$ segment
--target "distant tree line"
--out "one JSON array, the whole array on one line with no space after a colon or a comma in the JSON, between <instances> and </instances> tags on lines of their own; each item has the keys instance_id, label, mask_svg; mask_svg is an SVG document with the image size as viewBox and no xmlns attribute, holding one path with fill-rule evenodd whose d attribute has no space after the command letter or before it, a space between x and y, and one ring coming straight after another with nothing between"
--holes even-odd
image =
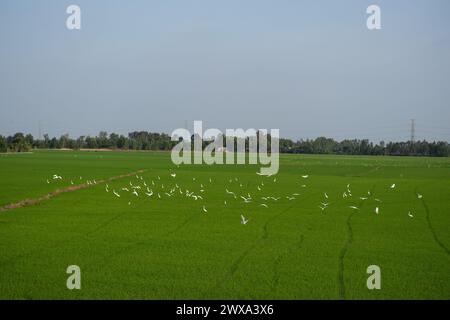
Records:
<instances>
[{"instance_id":1,"label":"distant tree line","mask_svg":"<svg viewBox=\"0 0 450 320\"><path fill-rule=\"evenodd\" d=\"M70 138L68 134L51 138L46 133L42 139L36 139L30 134L17 133L11 136L0 136L0 152L25 152L34 149L105 149L169 151L179 142L171 140L169 134L140 131L131 132L126 136L102 131L96 136L81 136L76 139ZM279 143L281 153L306 154L331 154L354 155L387 155L404 156L408 155L421 156L432 156L445 157L450 155L450 146L448 142L440 141L429 142L425 141L387 142L373 143L366 139L358 139L337 141L331 138L319 137L320 138L294 141L290 139L280 138ZM211 142L203 141L203 147Z\"/></svg>"}]
</instances>

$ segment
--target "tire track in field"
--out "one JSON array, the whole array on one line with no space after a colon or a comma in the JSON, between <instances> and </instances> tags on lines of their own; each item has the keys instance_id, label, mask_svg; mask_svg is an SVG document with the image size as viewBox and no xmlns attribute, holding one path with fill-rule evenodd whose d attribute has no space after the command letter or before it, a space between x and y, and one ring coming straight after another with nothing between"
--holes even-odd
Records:
<instances>
[{"instance_id":1,"label":"tire track in field","mask_svg":"<svg viewBox=\"0 0 450 320\"><path fill-rule=\"evenodd\" d=\"M352 210L348 217L346 221L347 231L347 240L344 245L340 252L338 260L338 273L339 295L339 299L345 300L345 293L344 270L344 260L349 248L353 241L353 229L351 224L351 220L356 211L355 209L350 209ZM361 200L359 203L358 208L362 208L366 200ZM372 190L374 188L373 186L369 193L373 194Z\"/></svg>"},{"instance_id":2,"label":"tire track in field","mask_svg":"<svg viewBox=\"0 0 450 320\"><path fill-rule=\"evenodd\" d=\"M279 281L280 274L279 273L279 268L284 257L289 255L294 249L300 249L304 239L304 235L300 235L300 240L295 243L294 246L287 250L284 254L280 253L274 261L273 274L271 288L271 292L275 293L277 289Z\"/></svg>"},{"instance_id":3,"label":"tire track in field","mask_svg":"<svg viewBox=\"0 0 450 320\"><path fill-rule=\"evenodd\" d=\"M436 232L431 223L430 214L429 208L422 196L421 201L426 213L426 219L428 227L433 237L433 238L437 245L443 249L447 255L450 255L450 251L449 248L446 247L445 244L440 241L438 237ZM415 190L415 194L417 195L417 187Z\"/></svg>"},{"instance_id":4,"label":"tire track in field","mask_svg":"<svg viewBox=\"0 0 450 320\"><path fill-rule=\"evenodd\" d=\"M102 229L106 227L116 220L118 219L127 213L126 211L125 211L118 214L107 220L99 225L93 230L87 233L86 232L86 236L90 236L96 233Z\"/></svg>"},{"instance_id":5,"label":"tire track in field","mask_svg":"<svg viewBox=\"0 0 450 320\"><path fill-rule=\"evenodd\" d=\"M220 278L212 289L213 290L220 288L223 282L230 278L234 275L241 263L256 246L262 241L266 240L268 237L268 227L269 223L278 218L290 210L295 207L298 201L297 201L286 208L282 209L279 213L271 217L267 220L263 226L263 231L261 236L240 255L236 258L222 278ZM309 194L307 197L299 199L297 200L306 200L314 194Z\"/></svg>"},{"instance_id":6,"label":"tire track in field","mask_svg":"<svg viewBox=\"0 0 450 320\"><path fill-rule=\"evenodd\" d=\"M145 170L140 170L133 172L129 173L104 179L97 180L98 183L93 185L84 184L76 185L58 189L38 198L32 199L27 199L19 201L20 202L13 203L0 207L0 212L4 212L15 209L29 206L36 205L46 200L50 200L51 198L55 197L64 193L73 192L78 190L85 189L104 183L120 179L141 173L145 172Z\"/></svg>"},{"instance_id":7,"label":"tire track in field","mask_svg":"<svg viewBox=\"0 0 450 320\"><path fill-rule=\"evenodd\" d=\"M292 205L282 210L277 214L268 219L265 223L263 227L263 232L261 236L256 240L243 252L234 260L226 273L219 279L211 290L218 289L226 280L234 275L238 268L241 263L248 255L260 242L268 237L267 227L269 223L291 209L296 205L292 203Z\"/></svg>"},{"instance_id":8,"label":"tire track in field","mask_svg":"<svg viewBox=\"0 0 450 320\"><path fill-rule=\"evenodd\" d=\"M163 236L169 236L176 233L181 230L192 221L199 217L199 214L195 212L190 215L181 223L172 230L169 231L164 234Z\"/></svg>"}]
</instances>

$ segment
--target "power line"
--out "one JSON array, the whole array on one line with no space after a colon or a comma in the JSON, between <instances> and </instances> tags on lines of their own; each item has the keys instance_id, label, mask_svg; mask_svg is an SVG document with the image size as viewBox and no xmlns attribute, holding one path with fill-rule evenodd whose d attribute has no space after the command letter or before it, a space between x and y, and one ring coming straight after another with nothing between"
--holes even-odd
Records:
<instances>
[{"instance_id":1,"label":"power line","mask_svg":"<svg viewBox=\"0 0 450 320\"><path fill-rule=\"evenodd\" d=\"M414 143L415 137L415 119L411 119L411 126L410 139L411 143Z\"/></svg>"}]
</instances>

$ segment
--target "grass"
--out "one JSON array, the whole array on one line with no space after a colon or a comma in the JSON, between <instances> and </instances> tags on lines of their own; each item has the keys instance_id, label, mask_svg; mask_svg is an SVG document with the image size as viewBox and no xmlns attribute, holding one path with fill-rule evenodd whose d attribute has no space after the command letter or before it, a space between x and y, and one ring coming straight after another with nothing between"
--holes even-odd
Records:
<instances>
[{"instance_id":1,"label":"grass","mask_svg":"<svg viewBox=\"0 0 450 320\"><path fill-rule=\"evenodd\" d=\"M30 154L0 155L0 206L28 198L36 198L57 189L70 186L71 179L75 184L107 178L143 169L142 178L128 177L108 183L110 192L105 192L105 184L98 184L85 189L63 194L36 205L0 212L0 299L322 299L450 299L450 184L450 159L443 158L371 157L282 155L277 180L256 175L257 166L241 165L200 166L196 165L175 167L171 162L169 153L122 152L59 152L41 151ZM82 275L82 290L66 289L66 267L74 264L80 266ZM366 268L373 264L381 266L382 290L368 290ZM143 186L144 181L156 193L148 198L140 188L138 197L120 189L130 184ZM324 192L328 193L330 206L322 212L317 205L325 201ZM183 196L176 191L172 197L165 195L176 183L183 191ZM198 201L184 195L186 189L204 197ZM239 196L251 194L253 202L245 204ZM353 197L342 198L348 183ZM264 196L282 197L279 201L261 200ZM247 225L240 224L241 213L250 219ZM225 188L238 194L236 200L225 192ZM63 175L63 180L52 180L53 174ZM120 193L120 199L112 194L112 188ZM286 199L294 193L298 193L294 200ZM381 209L378 215L373 212L376 206ZM359 206L360 210L349 209L351 205ZM171 171L177 173L176 179L170 176ZM269 208L261 207L260 203L267 203Z\"/></svg>"}]
</instances>

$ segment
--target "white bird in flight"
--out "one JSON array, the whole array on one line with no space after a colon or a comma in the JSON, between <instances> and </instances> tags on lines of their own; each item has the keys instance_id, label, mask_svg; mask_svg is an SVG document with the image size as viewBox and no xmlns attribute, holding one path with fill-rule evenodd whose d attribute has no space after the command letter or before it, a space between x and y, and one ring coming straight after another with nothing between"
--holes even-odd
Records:
<instances>
[{"instance_id":1,"label":"white bird in flight","mask_svg":"<svg viewBox=\"0 0 450 320\"><path fill-rule=\"evenodd\" d=\"M417 194L417 198L420 199L422 199L423 195L422 197L422 194Z\"/></svg>"},{"instance_id":2,"label":"white bird in flight","mask_svg":"<svg viewBox=\"0 0 450 320\"><path fill-rule=\"evenodd\" d=\"M246 225L247 224L249 220L247 219L241 214L241 224Z\"/></svg>"},{"instance_id":3,"label":"white bird in flight","mask_svg":"<svg viewBox=\"0 0 450 320\"><path fill-rule=\"evenodd\" d=\"M175 178L176 177L176 173L172 173L171 175L170 173L171 177Z\"/></svg>"},{"instance_id":4,"label":"white bird in flight","mask_svg":"<svg viewBox=\"0 0 450 320\"><path fill-rule=\"evenodd\" d=\"M118 197L120 197L120 195L114 190L113 189L113 194Z\"/></svg>"},{"instance_id":5,"label":"white bird in flight","mask_svg":"<svg viewBox=\"0 0 450 320\"><path fill-rule=\"evenodd\" d=\"M392 184L390 188L393 189L395 188L396 184L394 184L396 183Z\"/></svg>"},{"instance_id":6,"label":"white bird in flight","mask_svg":"<svg viewBox=\"0 0 450 320\"><path fill-rule=\"evenodd\" d=\"M359 208L355 206L349 206L349 208L357 210L359 210Z\"/></svg>"},{"instance_id":7,"label":"white bird in flight","mask_svg":"<svg viewBox=\"0 0 450 320\"><path fill-rule=\"evenodd\" d=\"M305 179L309 177L309 175L302 175L302 179L303 178Z\"/></svg>"},{"instance_id":8,"label":"white bird in flight","mask_svg":"<svg viewBox=\"0 0 450 320\"><path fill-rule=\"evenodd\" d=\"M205 206L202 207L204 208L202 208L205 214L206 213L208 212Z\"/></svg>"},{"instance_id":9,"label":"white bird in flight","mask_svg":"<svg viewBox=\"0 0 450 320\"><path fill-rule=\"evenodd\" d=\"M412 213L409 211L408 214L409 217L412 218L414 217Z\"/></svg>"}]
</instances>

